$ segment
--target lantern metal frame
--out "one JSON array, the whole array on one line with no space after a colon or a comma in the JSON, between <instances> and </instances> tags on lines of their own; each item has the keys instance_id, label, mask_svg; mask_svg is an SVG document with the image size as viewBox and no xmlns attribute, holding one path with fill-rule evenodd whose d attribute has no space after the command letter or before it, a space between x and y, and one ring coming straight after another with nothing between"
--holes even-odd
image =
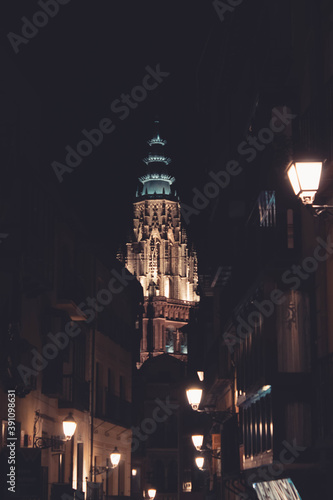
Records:
<instances>
[{"instance_id":1,"label":"lantern metal frame","mask_svg":"<svg viewBox=\"0 0 333 500\"><path fill-rule=\"evenodd\" d=\"M314 201L317 195L320 183L322 172L323 167L326 160L322 161L317 159L318 160L304 160L297 159L288 164L286 171L287 175L291 186L296 197L300 199L304 205L312 210L314 216L319 216L323 214L327 214L333 217L333 205L323 204L314 204ZM318 186L314 188L308 190L303 188L297 168L296 164L321 164L321 168L319 177ZM296 192L294 184L291 178L290 172L293 167L295 172L294 181L296 180L298 185L299 185L299 189L297 193Z\"/></svg>"}]
</instances>

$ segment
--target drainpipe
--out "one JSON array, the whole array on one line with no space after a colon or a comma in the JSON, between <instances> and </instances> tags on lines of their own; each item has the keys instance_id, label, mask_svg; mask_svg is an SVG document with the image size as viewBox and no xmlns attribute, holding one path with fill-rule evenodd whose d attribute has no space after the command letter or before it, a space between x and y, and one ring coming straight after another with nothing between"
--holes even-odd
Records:
<instances>
[{"instance_id":1,"label":"drainpipe","mask_svg":"<svg viewBox=\"0 0 333 500\"><path fill-rule=\"evenodd\" d=\"M91 428L90 432L91 434L90 453L90 482L92 482L93 458L93 447L94 425L94 400L95 370L95 322L93 322L92 334L91 351L91 396L90 401L91 399L90 410ZM96 266L96 259L94 256L93 277L93 289L95 293Z\"/></svg>"}]
</instances>

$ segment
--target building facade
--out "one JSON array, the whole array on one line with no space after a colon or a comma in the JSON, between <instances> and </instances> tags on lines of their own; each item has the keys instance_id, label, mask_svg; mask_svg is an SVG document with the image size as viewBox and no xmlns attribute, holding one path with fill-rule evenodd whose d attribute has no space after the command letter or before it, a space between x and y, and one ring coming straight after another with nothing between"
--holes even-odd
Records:
<instances>
[{"instance_id":1,"label":"building facade","mask_svg":"<svg viewBox=\"0 0 333 500\"><path fill-rule=\"evenodd\" d=\"M113 495L130 497L131 483L131 423L132 371L139 359L141 315L143 298L141 285L120 263L89 238L83 227L50 186L40 180L29 163L29 156L19 138L20 119L24 119L24 113L11 113L13 108L9 106L1 121L1 140L8 150L7 160L4 164L5 180L2 191L1 234L8 235L1 246L0 261L1 381L0 398L1 433L0 438L1 482L1 498L51 500L63 498L106 498ZM9 491L7 481L10 435L7 391L15 397L15 490ZM65 441L62 423L71 412L77 425L72 441ZM104 471L111 453L116 446L121 454L120 464L115 470Z\"/></svg>"},{"instance_id":2,"label":"building facade","mask_svg":"<svg viewBox=\"0 0 333 500\"><path fill-rule=\"evenodd\" d=\"M202 90L200 103L212 128L212 136L209 167L218 174L234 158L240 166L238 173L211 203L212 218L207 216L207 245L221 253L210 259L207 276L214 287L204 291L205 300L200 301L199 327L193 326L193 332L197 332L197 369L205 368L203 407L210 406L225 414L219 429L221 440L220 474L215 474L209 452L205 457L210 466L211 483L206 493L226 500L238 498L270 499L300 498L304 500L331 495L330 472L332 468L332 389L327 389L332 380L331 274L332 258L329 248L332 231L331 215L323 212L319 215L295 199L285 169L292 160L326 160L316 202L330 205L332 198L332 28L327 19L332 19L332 4L326 1L316 3L295 1L271 2L253 1L240 5L213 30L200 62L199 80ZM219 268L231 267L230 279L218 282L214 279ZM217 242L217 226L230 233L223 249ZM214 2L217 15L224 7ZM213 83L209 93L207 75ZM212 433L208 431L205 439L212 440ZM244 38L248 44L244 51Z\"/></svg>"}]
</instances>

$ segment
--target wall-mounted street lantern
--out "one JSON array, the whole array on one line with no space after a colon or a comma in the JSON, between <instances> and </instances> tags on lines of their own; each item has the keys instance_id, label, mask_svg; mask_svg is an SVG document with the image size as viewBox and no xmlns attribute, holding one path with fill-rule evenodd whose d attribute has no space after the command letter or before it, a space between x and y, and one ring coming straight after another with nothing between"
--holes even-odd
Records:
<instances>
[{"instance_id":1,"label":"wall-mounted street lantern","mask_svg":"<svg viewBox=\"0 0 333 500\"><path fill-rule=\"evenodd\" d=\"M208 454L213 458L217 459L221 459L221 453L219 452L216 454L214 454L214 450L210 449L206 447L203 447L203 440L204 436L202 435L192 435L192 441L197 451Z\"/></svg>"},{"instance_id":2,"label":"wall-mounted street lantern","mask_svg":"<svg viewBox=\"0 0 333 500\"><path fill-rule=\"evenodd\" d=\"M327 210L333 208L331 205L315 205L314 202L319 186L322 172L323 161L293 161L287 168L287 174L295 195L301 200L303 204L311 207L316 215L319 215Z\"/></svg>"},{"instance_id":3,"label":"wall-mounted street lantern","mask_svg":"<svg viewBox=\"0 0 333 500\"><path fill-rule=\"evenodd\" d=\"M63 453L65 450L63 446L65 442L71 441L71 461L69 482L72 486L73 478L73 467L74 445L74 436L77 426L77 424L71 412L68 415L63 421L63 432L66 439L60 439L62 438L52 436L51 438L40 437L36 437L37 429L37 425L40 419L44 417L41 415L39 410L36 410L35 413L34 427L33 442L33 446L41 449L45 449L52 448L52 451L55 451Z\"/></svg>"},{"instance_id":4,"label":"wall-mounted street lantern","mask_svg":"<svg viewBox=\"0 0 333 500\"><path fill-rule=\"evenodd\" d=\"M192 441L197 451L201 451L204 436L202 435L192 435Z\"/></svg>"},{"instance_id":5,"label":"wall-mounted street lantern","mask_svg":"<svg viewBox=\"0 0 333 500\"><path fill-rule=\"evenodd\" d=\"M41 415L39 410L36 410L35 413L34 429L33 440L33 446L42 449L46 449L50 448L59 449L65 442L70 441L73 437L76 430L77 424L71 412L68 415L63 421L63 430L65 439L59 438L54 436L50 438L44 437L36 437L37 430L37 425L40 419L44 417Z\"/></svg>"},{"instance_id":6,"label":"wall-mounted street lantern","mask_svg":"<svg viewBox=\"0 0 333 500\"><path fill-rule=\"evenodd\" d=\"M102 466L92 467L92 472L95 476L103 473L108 471L108 470L116 468L119 464L121 457L121 455L116 446L113 451L110 455L110 465L108 460L107 458L107 462L106 466Z\"/></svg>"},{"instance_id":7,"label":"wall-mounted street lantern","mask_svg":"<svg viewBox=\"0 0 333 500\"><path fill-rule=\"evenodd\" d=\"M111 468L116 468L119 464L121 456L120 452L118 450L116 446L115 448L111 454L110 455Z\"/></svg>"},{"instance_id":8,"label":"wall-mounted street lantern","mask_svg":"<svg viewBox=\"0 0 333 500\"><path fill-rule=\"evenodd\" d=\"M68 416L63 420L63 430L65 437L67 441L71 439L73 436L76 430L77 424L71 412L70 412Z\"/></svg>"},{"instance_id":9,"label":"wall-mounted street lantern","mask_svg":"<svg viewBox=\"0 0 333 500\"><path fill-rule=\"evenodd\" d=\"M156 495L156 489L152 488L151 488L149 489L148 490L148 496L150 500L154 500L154 499Z\"/></svg>"},{"instance_id":10,"label":"wall-mounted street lantern","mask_svg":"<svg viewBox=\"0 0 333 500\"><path fill-rule=\"evenodd\" d=\"M287 173L291 184L295 194L297 196L301 199L302 203L308 205L308 204L312 205L318 189L320 181L322 169L322 162L296 162L298 161L292 163L288 166Z\"/></svg>"},{"instance_id":11,"label":"wall-mounted street lantern","mask_svg":"<svg viewBox=\"0 0 333 500\"><path fill-rule=\"evenodd\" d=\"M106 466L102 466L92 467L91 470L91 474L94 475L96 481L96 476L105 472L108 473L108 471L116 468L119 464L121 457L121 455L116 446L115 448L110 455L110 466L109 464L109 460L107 457L106 462ZM106 478L106 491L108 495L109 487L109 476L107 473Z\"/></svg>"},{"instance_id":12,"label":"wall-mounted street lantern","mask_svg":"<svg viewBox=\"0 0 333 500\"><path fill-rule=\"evenodd\" d=\"M194 411L205 413L210 415L216 422L223 423L227 419L235 414L231 411L227 410L223 411L216 410L216 406L204 406L203 409L199 409L201 400L202 398L203 390L197 387L193 387L190 389L186 390L186 393L188 401Z\"/></svg>"},{"instance_id":13,"label":"wall-mounted street lantern","mask_svg":"<svg viewBox=\"0 0 333 500\"><path fill-rule=\"evenodd\" d=\"M133 477L137 475L137 469L133 468L132 471L132 475Z\"/></svg>"},{"instance_id":14,"label":"wall-mounted street lantern","mask_svg":"<svg viewBox=\"0 0 333 500\"><path fill-rule=\"evenodd\" d=\"M204 467L204 457L201 456L197 456L195 459L195 461L197 466L200 470L204 470L203 465Z\"/></svg>"},{"instance_id":15,"label":"wall-mounted street lantern","mask_svg":"<svg viewBox=\"0 0 333 500\"><path fill-rule=\"evenodd\" d=\"M191 388L186 391L187 399L193 410L198 411L199 409L200 402L202 397L202 389L198 388Z\"/></svg>"}]
</instances>

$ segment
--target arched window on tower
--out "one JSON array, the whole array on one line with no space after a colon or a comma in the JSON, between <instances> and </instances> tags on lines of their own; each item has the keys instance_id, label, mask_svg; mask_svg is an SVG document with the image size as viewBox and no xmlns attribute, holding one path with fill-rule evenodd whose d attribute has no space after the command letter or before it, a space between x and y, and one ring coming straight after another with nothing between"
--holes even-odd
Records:
<instances>
[{"instance_id":1,"label":"arched window on tower","mask_svg":"<svg viewBox=\"0 0 333 500\"><path fill-rule=\"evenodd\" d=\"M157 265L157 272L159 273L161 272L160 263L160 243L161 242L157 241L156 248Z\"/></svg>"},{"instance_id":2,"label":"arched window on tower","mask_svg":"<svg viewBox=\"0 0 333 500\"><path fill-rule=\"evenodd\" d=\"M170 276L169 281L169 298L173 298L173 280Z\"/></svg>"},{"instance_id":3,"label":"arched window on tower","mask_svg":"<svg viewBox=\"0 0 333 500\"><path fill-rule=\"evenodd\" d=\"M175 343L175 329L172 327L168 327L166 330L166 343L165 345L166 353L174 353Z\"/></svg>"},{"instance_id":4,"label":"arched window on tower","mask_svg":"<svg viewBox=\"0 0 333 500\"><path fill-rule=\"evenodd\" d=\"M167 276L165 279L165 297L168 298L169 298L169 279Z\"/></svg>"},{"instance_id":5,"label":"arched window on tower","mask_svg":"<svg viewBox=\"0 0 333 500\"><path fill-rule=\"evenodd\" d=\"M188 352L187 338L187 334L185 333L181 333L180 338L180 344L181 342L180 350L182 354L187 354Z\"/></svg>"},{"instance_id":6,"label":"arched window on tower","mask_svg":"<svg viewBox=\"0 0 333 500\"><path fill-rule=\"evenodd\" d=\"M165 247L164 245L165 251L164 255L165 263L165 273L168 274L170 273L170 254L169 245L168 241L165 241Z\"/></svg>"}]
</instances>

